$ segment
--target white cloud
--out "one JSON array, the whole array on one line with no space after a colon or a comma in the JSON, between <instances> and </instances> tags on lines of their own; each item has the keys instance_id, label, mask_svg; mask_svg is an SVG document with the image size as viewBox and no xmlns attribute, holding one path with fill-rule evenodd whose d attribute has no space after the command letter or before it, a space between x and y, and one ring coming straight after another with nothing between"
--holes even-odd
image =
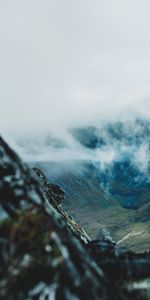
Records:
<instances>
[{"instance_id":1,"label":"white cloud","mask_svg":"<svg viewBox=\"0 0 150 300\"><path fill-rule=\"evenodd\" d=\"M150 21L149 16L150 4L148 0L139 1L99 0L63 0L28 0L24 1L14 0L0 1L0 108L0 125L2 134L10 140L11 135L24 139L28 136L42 135L48 132L52 132L58 136L64 136L66 128L74 126L82 126L119 119L130 118L135 114L141 114L150 118L150 87L149 83L150 73Z\"/></svg>"},{"instance_id":2,"label":"white cloud","mask_svg":"<svg viewBox=\"0 0 150 300\"><path fill-rule=\"evenodd\" d=\"M149 165L150 161L149 154L149 145L145 143L143 143L137 150L134 154L133 157L133 161L135 164L142 172L147 174L147 175L149 179Z\"/></svg>"}]
</instances>

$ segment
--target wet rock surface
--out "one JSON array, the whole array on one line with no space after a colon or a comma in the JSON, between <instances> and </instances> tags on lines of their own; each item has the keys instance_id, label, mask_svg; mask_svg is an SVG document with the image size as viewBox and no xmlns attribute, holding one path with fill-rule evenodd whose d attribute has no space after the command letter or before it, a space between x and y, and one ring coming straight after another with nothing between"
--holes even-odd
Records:
<instances>
[{"instance_id":1,"label":"wet rock surface","mask_svg":"<svg viewBox=\"0 0 150 300\"><path fill-rule=\"evenodd\" d=\"M0 226L0 299L41 299L72 300L85 299L89 300L100 299L150 299L150 256L149 252L138 254L118 248L115 242L105 234L99 240L91 241L87 234L63 208L64 191L59 187L48 182L43 173L39 170L35 170L31 171L9 147L1 138L0 140L0 205L2 210Z\"/></svg>"}]
</instances>

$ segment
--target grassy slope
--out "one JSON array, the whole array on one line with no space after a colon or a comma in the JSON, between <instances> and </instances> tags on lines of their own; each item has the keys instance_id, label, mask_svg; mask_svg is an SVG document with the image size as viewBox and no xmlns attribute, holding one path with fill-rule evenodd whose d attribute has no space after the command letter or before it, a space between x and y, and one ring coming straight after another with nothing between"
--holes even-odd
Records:
<instances>
[{"instance_id":1,"label":"grassy slope","mask_svg":"<svg viewBox=\"0 0 150 300\"><path fill-rule=\"evenodd\" d=\"M75 208L71 209L71 206L69 210L74 215L92 239L98 238L101 234L103 229L105 229L109 231L113 238L117 241L121 239L125 236L130 233L134 233L138 235L130 237L119 245L124 246L131 250L138 251L144 251L150 249L150 216L146 222L144 217L147 211L147 206L146 206L136 211L125 209L121 207L112 207L104 209L101 209L97 207L92 207L79 209Z\"/></svg>"}]
</instances>

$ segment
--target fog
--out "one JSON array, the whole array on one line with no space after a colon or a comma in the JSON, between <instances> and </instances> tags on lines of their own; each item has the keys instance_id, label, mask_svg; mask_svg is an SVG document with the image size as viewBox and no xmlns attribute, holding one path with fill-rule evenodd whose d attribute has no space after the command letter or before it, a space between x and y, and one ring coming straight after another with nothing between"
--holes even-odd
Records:
<instances>
[{"instance_id":1,"label":"fog","mask_svg":"<svg viewBox=\"0 0 150 300\"><path fill-rule=\"evenodd\" d=\"M68 134L68 128L93 125L100 126L104 123L122 120L127 121L139 117L150 119L150 86L149 82L150 74L150 20L149 16L150 4L148 0L139 1L99 0L62 0L31 0L21 1L1 0L0 5L0 123L1 133L6 139L19 153L23 158L32 160L36 152L36 160L44 159L55 160L70 158L79 159L92 159L93 154L82 147ZM55 137L61 138L65 144L65 148L53 152L45 147L45 136L50 133ZM105 154L96 152L96 161L100 157L102 161L114 159L115 154L112 148L109 156L105 148ZM146 144L139 150L138 157L144 157L146 150Z\"/></svg>"}]
</instances>

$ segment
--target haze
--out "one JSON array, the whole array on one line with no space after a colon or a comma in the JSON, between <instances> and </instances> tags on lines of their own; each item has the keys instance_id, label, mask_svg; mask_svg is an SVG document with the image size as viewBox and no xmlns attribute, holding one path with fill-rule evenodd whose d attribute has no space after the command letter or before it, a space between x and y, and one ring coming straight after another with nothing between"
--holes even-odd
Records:
<instances>
[{"instance_id":1,"label":"haze","mask_svg":"<svg viewBox=\"0 0 150 300\"><path fill-rule=\"evenodd\" d=\"M150 111L150 86L149 82L150 74L150 20L149 16L150 4L148 0L139 1L99 0L42 0L28 0L24 1L16 0L0 0L0 117L1 134L9 140L13 136L18 135L22 137L30 135L41 135L47 132L52 132L57 135L65 134L66 130L71 127L93 125L117 119L130 118L137 114L149 119Z\"/></svg>"}]
</instances>

